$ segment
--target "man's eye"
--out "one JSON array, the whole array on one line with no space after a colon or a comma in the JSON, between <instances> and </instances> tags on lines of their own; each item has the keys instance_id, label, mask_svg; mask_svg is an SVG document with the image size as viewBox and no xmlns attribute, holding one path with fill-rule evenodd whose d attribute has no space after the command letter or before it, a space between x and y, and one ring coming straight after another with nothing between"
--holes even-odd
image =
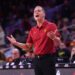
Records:
<instances>
[{"instance_id":1,"label":"man's eye","mask_svg":"<svg viewBox=\"0 0 75 75\"><path fill-rule=\"evenodd\" d=\"M35 10L37 11L33 11L36 12L41 12L41 10Z\"/></svg>"},{"instance_id":2,"label":"man's eye","mask_svg":"<svg viewBox=\"0 0 75 75\"><path fill-rule=\"evenodd\" d=\"M41 12L41 10L38 10L38 12Z\"/></svg>"},{"instance_id":3,"label":"man's eye","mask_svg":"<svg viewBox=\"0 0 75 75\"><path fill-rule=\"evenodd\" d=\"M37 12L41 12L41 10L36 10L38 11L34 11Z\"/></svg>"}]
</instances>

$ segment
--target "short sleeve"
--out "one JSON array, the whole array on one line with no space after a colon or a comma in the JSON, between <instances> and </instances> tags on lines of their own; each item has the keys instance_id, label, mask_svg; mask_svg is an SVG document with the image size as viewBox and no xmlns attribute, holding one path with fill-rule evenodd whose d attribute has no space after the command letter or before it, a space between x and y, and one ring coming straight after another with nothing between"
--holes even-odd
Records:
<instances>
[{"instance_id":1,"label":"short sleeve","mask_svg":"<svg viewBox=\"0 0 75 75\"><path fill-rule=\"evenodd\" d=\"M60 34L56 24L52 23L51 26L51 30L56 33L54 34L59 37L60 37Z\"/></svg>"},{"instance_id":2,"label":"short sleeve","mask_svg":"<svg viewBox=\"0 0 75 75\"><path fill-rule=\"evenodd\" d=\"M26 43L33 44L32 35L31 31L30 30Z\"/></svg>"}]
</instances>

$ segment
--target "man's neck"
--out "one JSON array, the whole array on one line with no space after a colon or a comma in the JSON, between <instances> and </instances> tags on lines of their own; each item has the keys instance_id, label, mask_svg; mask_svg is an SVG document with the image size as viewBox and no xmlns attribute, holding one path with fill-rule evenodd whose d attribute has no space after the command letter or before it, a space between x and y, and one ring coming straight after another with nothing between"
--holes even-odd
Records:
<instances>
[{"instance_id":1,"label":"man's neck","mask_svg":"<svg viewBox=\"0 0 75 75\"><path fill-rule=\"evenodd\" d=\"M43 23L45 20L46 19L44 19L37 21L38 28L39 27L41 27Z\"/></svg>"}]
</instances>

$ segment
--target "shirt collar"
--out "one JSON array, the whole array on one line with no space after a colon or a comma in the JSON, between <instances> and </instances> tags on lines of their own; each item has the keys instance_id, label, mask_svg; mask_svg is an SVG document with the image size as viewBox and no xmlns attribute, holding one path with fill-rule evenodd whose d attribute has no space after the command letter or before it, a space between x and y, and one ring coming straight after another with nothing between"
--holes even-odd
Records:
<instances>
[{"instance_id":1,"label":"shirt collar","mask_svg":"<svg viewBox=\"0 0 75 75\"><path fill-rule=\"evenodd\" d=\"M37 24L36 27L40 29L45 27L47 23L47 20L45 20L42 25L43 26L39 27L38 26Z\"/></svg>"}]
</instances>

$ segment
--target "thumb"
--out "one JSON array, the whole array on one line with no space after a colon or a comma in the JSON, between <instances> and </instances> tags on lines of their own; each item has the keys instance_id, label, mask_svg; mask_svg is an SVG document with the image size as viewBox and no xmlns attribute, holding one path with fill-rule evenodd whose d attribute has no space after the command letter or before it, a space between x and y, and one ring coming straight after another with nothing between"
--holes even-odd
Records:
<instances>
[{"instance_id":1,"label":"thumb","mask_svg":"<svg viewBox=\"0 0 75 75\"><path fill-rule=\"evenodd\" d=\"M9 35L13 38L14 38L13 35Z\"/></svg>"},{"instance_id":2,"label":"thumb","mask_svg":"<svg viewBox=\"0 0 75 75\"><path fill-rule=\"evenodd\" d=\"M11 37L11 38L15 39L12 34Z\"/></svg>"}]
</instances>

